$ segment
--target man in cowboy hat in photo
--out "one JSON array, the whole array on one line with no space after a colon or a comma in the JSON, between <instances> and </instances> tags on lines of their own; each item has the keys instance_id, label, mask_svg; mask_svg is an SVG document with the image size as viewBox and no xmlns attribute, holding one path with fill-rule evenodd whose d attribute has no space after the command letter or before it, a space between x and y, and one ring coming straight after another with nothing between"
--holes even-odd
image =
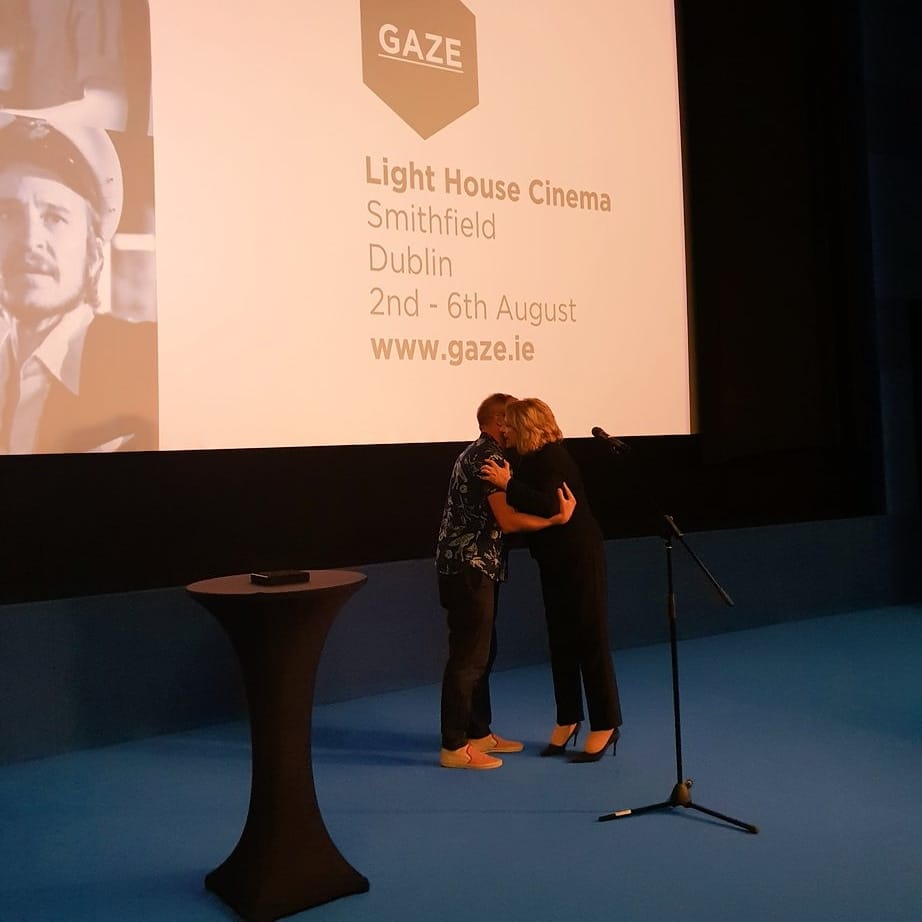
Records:
<instances>
[{"instance_id":1,"label":"man in cowboy hat in photo","mask_svg":"<svg viewBox=\"0 0 922 922\"><path fill-rule=\"evenodd\" d=\"M14 454L157 449L157 387L156 326L152 322L133 323L100 310L99 285L108 245L119 224L123 201L122 173L117 154L105 130L6 116L0 123L0 452Z\"/></svg>"}]
</instances>

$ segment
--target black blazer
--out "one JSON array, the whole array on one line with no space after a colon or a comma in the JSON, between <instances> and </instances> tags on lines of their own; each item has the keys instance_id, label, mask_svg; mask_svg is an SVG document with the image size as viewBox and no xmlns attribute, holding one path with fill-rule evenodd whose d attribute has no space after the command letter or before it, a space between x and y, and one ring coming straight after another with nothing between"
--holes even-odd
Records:
<instances>
[{"instance_id":1,"label":"black blazer","mask_svg":"<svg viewBox=\"0 0 922 922\"><path fill-rule=\"evenodd\" d=\"M540 563L570 562L601 545L602 534L589 505L578 466L561 441L547 444L535 452L515 458L512 462L513 476L507 487L507 500L510 506L522 512L548 517L558 513L559 507L556 490L565 481L576 499L577 505L569 522L565 525L552 527L526 534L526 538L533 557Z\"/></svg>"}]
</instances>

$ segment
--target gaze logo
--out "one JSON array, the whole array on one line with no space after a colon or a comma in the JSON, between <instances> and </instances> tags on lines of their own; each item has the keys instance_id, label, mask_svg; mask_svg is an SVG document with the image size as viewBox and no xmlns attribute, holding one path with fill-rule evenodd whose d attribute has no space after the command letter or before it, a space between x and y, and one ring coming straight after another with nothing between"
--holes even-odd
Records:
<instances>
[{"instance_id":1,"label":"gaze logo","mask_svg":"<svg viewBox=\"0 0 922 922\"><path fill-rule=\"evenodd\" d=\"M479 100L475 16L458 0L361 0L361 21L364 83L388 106L423 138L428 138L477 105Z\"/></svg>"}]
</instances>

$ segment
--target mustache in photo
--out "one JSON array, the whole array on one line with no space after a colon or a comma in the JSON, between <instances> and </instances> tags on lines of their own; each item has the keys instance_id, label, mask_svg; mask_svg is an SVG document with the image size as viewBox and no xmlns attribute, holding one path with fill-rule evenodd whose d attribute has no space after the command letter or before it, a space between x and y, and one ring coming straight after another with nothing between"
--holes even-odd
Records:
<instances>
[{"instance_id":1,"label":"mustache in photo","mask_svg":"<svg viewBox=\"0 0 922 922\"><path fill-rule=\"evenodd\" d=\"M14 254L10 254L3 265L3 275L10 275L34 273L47 275L56 279L58 275L56 263L38 253L29 252Z\"/></svg>"}]
</instances>

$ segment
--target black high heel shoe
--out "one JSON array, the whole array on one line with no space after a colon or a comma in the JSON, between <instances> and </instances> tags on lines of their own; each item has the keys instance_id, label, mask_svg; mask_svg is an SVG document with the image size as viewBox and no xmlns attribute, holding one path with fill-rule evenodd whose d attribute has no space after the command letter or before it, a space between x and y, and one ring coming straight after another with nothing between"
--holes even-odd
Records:
<instances>
[{"instance_id":1,"label":"black high heel shoe","mask_svg":"<svg viewBox=\"0 0 922 922\"><path fill-rule=\"evenodd\" d=\"M542 757L555 756L564 754L571 741L575 747L581 725L578 721L563 745L558 745L550 742L538 753Z\"/></svg>"},{"instance_id":2,"label":"black high heel shoe","mask_svg":"<svg viewBox=\"0 0 922 922\"><path fill-rule=\"evenodd\" d=\"M598 751L591 753L584 751L573 755L567 760L571 763L582 763L595 762L600 760L609 746L612 746L612 755L615 756L618 739L620 738L620 730L615 728L606 742Z\"/></svg>"}]
</instances>

